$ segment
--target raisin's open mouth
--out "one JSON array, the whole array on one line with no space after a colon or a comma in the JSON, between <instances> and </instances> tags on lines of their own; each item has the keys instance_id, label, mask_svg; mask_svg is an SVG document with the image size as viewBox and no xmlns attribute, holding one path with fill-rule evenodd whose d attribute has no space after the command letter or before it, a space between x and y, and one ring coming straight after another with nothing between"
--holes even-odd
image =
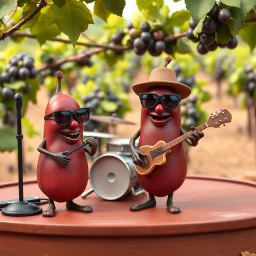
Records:
<instances>
[{"instance_id":1,"label":"raisin's open mouth","mask_svg":"<svg viewBox=\"0 0 256 256\"><path fill-rule=\"evenodd\" d=\"M63 136L71 140L77 140L79 138L80 130L75 130L77 131L67 132L60 132L62 136Z\"/></svg>"},{"instance_id":2,"label":"raisin's open mouth","mask_svg":"<svg viewBox=\"0 0 256 256\"><path fill-rule=\"evenodd\" d=\"M165 115L161 116L157 115L150 115L151 119L154 121L167 121L170 117L170 115Z\"/></svg>"}]
</instances>

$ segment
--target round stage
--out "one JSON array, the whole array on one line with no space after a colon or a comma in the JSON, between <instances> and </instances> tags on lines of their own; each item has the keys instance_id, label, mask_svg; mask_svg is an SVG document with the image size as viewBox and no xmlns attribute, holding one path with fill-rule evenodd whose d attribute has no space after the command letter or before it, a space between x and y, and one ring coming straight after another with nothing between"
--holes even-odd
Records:
<instances>
[{"instance_id":1,"label":"round stage","mask_svg":"<svg viewBox=\"0 0 256 256\"><path fill-rule=\"evenodd\" d=\"M145 201L148 197L147 193L136 197L131 195L117 201L105 201L94 193L90 195L85 199L77 198L75 203L92 205L94 212L89 214L66 210L64 203L56 203L57 215L52 218L46 218L41 215L26 217L8 217L0 214L0 255L6 256L19 255L65 256L76 255L140 255L178 256L185 255L196 256L203 254L210 256L222 255L237 256L243 252L256 253L256 183L217 178L201 177L187 177L185 183L174 195L174 202L180 207L182 212L177 215L170 214L166 208L166 197L157 198L157 207L137 212L132 212L128 209L132 204ZM0 184L0 201L18 198L18 183ZM34 181L24 183L24 197L32 196L45 197ZM48 205L42 205L43 210Z\"/></svg>"}]
</instances>

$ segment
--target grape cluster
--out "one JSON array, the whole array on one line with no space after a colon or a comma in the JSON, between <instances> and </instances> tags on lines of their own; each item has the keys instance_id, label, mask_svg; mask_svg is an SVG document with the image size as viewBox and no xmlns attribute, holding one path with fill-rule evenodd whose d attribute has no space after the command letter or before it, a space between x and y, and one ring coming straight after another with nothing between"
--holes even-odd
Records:
<instances>
[{"instance_id":1,"label":"grape cluster","mask_svg":"<svg viewBox=\"0 0 256 256\"><path fill-rule=\"evenodd\" d=\"M0 86L3 86L2 91L2 96L4 100L8 100L13 99L14 95L14 91L6 85L9 83L19 80L25 80L29 78L34 78L37 76L37 72L34 66L34 59L26 54L25 53L21 53L16 56L12 56L10 59L5 71L0 76ZM29 90L29 86L28 85L25 89L25 90Z\"/></svg>"},{"instance_id":2,"label":"grape cluster","mask_svg":"<svg viewBox=\"0 0 256 256\"><path fill-rule=\"evenodd\" d=\"M256 96L256 74L253 70L253 67L251 66L247 66L246 68L247 82L244 86L243 90L247 93L249 97L253 97L252 98Z\"/></svg>"},{"instance_id":3,"label":"grape cluster","mask_svg":"<svg viewBox=\"0 0 256 256\"><path fill-rule=\"evenodd\" d=\"M168 54L172 54L173 52L173 46L176 45L177 41L175 40L168 42L165 41L165 38L167 35L164 31L159 29L160 30L151 31L151 28L148 22L142 22L140 25L140 30L137 29L133 27L133 23L128 25L129 32L128 32L131 39L128 43L133 47L134 51L138 56L142 55L148 50L149 53L153 56L158 56L165 52Z\"/></svg>"},{"instance_id":4,"label":"grape cluster","mask_svg":"<svg viewBox=\"0 0 256 256\"><path fill-rule=\"evenodd\" d=\"M190 87L191 89L195 83L195 77L193 76L188 77L184 77L183 73L182 75L182 70L180 66L176 63L172 66L172 70L176 73L177 79L176 77L177 82L182 83Z\"/></svg>"},{"instance_id":5,"label":"grape cluster","mask_svg":"<svg viewBox=\"0 0 256 256\"><path fill-rule=\"evenodd\" d=\"M34 59L30 56L25 53L21 53L16 56L12 56L9 60L8 64L4 72L0 76L0 85L1 93L0 97L2 101L4 111L4 115L2 121L4 125L14 126L16 122L15 112L10 106L7 102L13 101L15 92L16 91L12 89L7 85L13 82L21 80L26 80L30 78L34 78L37 76L37 72L34 66ZM28 93L31 88L28 82L23 89L23 93Z\"/></svg>"},{"instance_id":6,"label":"grape cluster","mask_svg":"<svg viewBox=\"0 0 256 256\"><path fill-rule=\"evenodd\" d=\"M86 66L90 67L93 66L93 63L90 57L91 56L86 56L77 61L77 63L80 67L84 67ZM86 52L86 50L80 50L76 53L78 54L82 54Z\"/></svg>"},{"instance_id":7,"label":"grape cluster","mask_svg":"<svg viewBox=\"0 0 256 256\"><path fill-rule=\"evenodd\" d=\"M200 119L200 115L196 108L196 104L198 100L197 96L195 95L190 95L189 98L182 102L181 109L181 116L182 114L181 120L181 124L183 128L187 131L188 130L190 130L191 126L197 127L196 126L197 124Z\"/></svg>"},{"instance_id":8,"label":"grape cluster","mask_svg":"<svg viewBox=\"0 0 256 256\"><path fill-rule=\"evenodd\" d=\"M189 28L186 34L187 38L194 42L198 42L197 49L198 53L202 54L202 55L206 54L210 51L215 51L218 47L222 48L226 47L230 49L234 49L238 45L238 41L236 37L233 37L228 43L224 44L220 44L216 42L216 33L223 24L228 24L231 19L231 13L228 9L224 8L220 8L216 2L213 7L207 15L206 19L204 20L203 25L202 32L198 34L198 38L192 33L197 25L197 21L191 18L189 22Z\"/></svg>"}]
</instances>

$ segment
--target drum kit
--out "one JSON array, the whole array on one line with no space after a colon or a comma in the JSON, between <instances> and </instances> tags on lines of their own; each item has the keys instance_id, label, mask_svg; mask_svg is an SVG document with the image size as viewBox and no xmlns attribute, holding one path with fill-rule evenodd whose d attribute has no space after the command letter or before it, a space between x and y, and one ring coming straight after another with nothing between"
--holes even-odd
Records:
<instances>
[{"instance_id":1,"label":"drum kit","mask_svg":"<svg viewBox=\"0 0 256 256\"><path fill-rule=\"evenodd\" d=\"M145 192L138 181L134 165L132 161L132 155L129 143L129 139L123 139L111 140L107 142L107 153L101 154L101 138L112 139L117 136L111 134L98 132L95 132L84 132L83 136L95 136L99 138L99 154L93 161L90 171L90 177L89 177L92 188L82 194L82 198L86 198L90 194L94 192L100 197L105 200L117 200L122 198L130 193L135 196L139 195ZM135 123L118 118L114 116L92 116L91 119L96 121L105 122L114 125L119 124L134 125Z\"/></svg>"}]
</instances>

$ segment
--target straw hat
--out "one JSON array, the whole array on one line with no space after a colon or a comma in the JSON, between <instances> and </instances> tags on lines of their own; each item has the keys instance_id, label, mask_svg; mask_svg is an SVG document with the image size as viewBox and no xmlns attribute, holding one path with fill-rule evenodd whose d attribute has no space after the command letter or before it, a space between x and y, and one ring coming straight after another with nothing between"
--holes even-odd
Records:
<instances>
[{"instance_id":1,"label":"straw hat","mask_svg":"<svg viewBox=\"0 0 256 256\"><path fill-rule=\"evenodd\" d=\"M171 62L172 58L168 56L165 60L165 63L163 67L156 68L152 70L151 75L150 73L149 81L141 82L133 85L132 88L134 92L138 95L143 92L147 92L150 87L154 87L161 86L169 87L175 90L177 94L180 94L182 98L183 99L189 96L191 92L191 89L187 85L180 83L176 81L176 75L174 71L166 67Z\"/></svg>"}]
</instances>

